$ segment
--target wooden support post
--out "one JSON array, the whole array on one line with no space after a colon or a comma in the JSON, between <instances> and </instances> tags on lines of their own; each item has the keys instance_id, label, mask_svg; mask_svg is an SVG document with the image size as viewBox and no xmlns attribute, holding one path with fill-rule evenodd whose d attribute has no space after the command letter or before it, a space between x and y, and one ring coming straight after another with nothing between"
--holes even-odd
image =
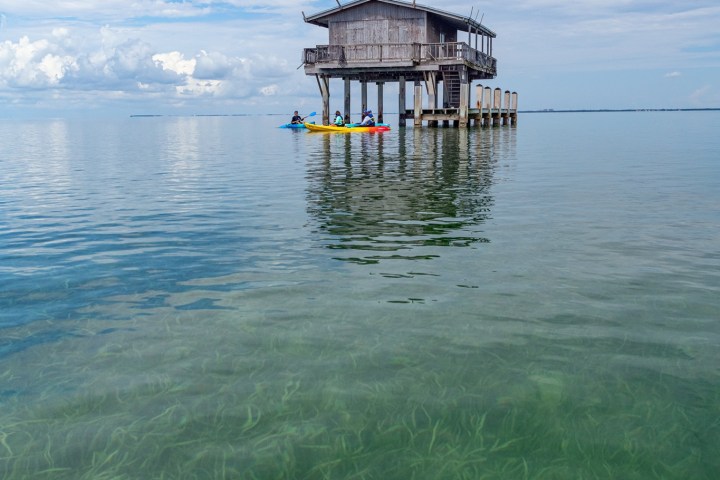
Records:
<instances>
[{"instance_id":1,"label":"wooden support post","mask_svg":"<svg viewBox=\"0 0 720 480\"><path fill-rule=\"evenodd\" d=\"M467 128L468 124L469 85L468 83L467 83L460 83L460 94L459 117L459 128Z\"/></svg>"},{"instance_id":2,"label":"wooden support post","mask_svg":"<svg viewBox=\"0 0 720 480\"><path fill-rule=\"evenodd\" d=\"M322 122L323 125L328 125L329 123L330 108L329 101L330 97L329 82L330 78L324 75L316 75L316 79L321 93L322 101L323 105Z\"/></svg>"},{"instance_id":3,"label":"wooden support post","mask_svg":"<svg viewBox=\"0 0 720 480\"><path fill-rule=\"evenodd\" d=\"M404 76L400 76L399 79L399 101L398 105L399 115L399 127L406 127L406 80Z\"/></svg>"},{"instance_id":4,"label":"wooden support post","mask_svg":"<svg viewBox=\"0 0 720 480\"><path fill-rule=\"evenodd\" d=\"M475 117L475 126L482 126L483 110L483 86L479 83L476 87L476 109L478 110L478 114Z\"/></svg>"},{"instance_id":5,"label":"wooden support post","mask_svg":"<svg viewBox=\"0 0 720 480\"><path fill-rule=\"evenodd\" d=\"M503 104L504 105L502 115L502 125L508 125L510 121L510 91L506 90L504 93Z\"/></svg>"},{"instance_id":6,"label":"wooden support post","mask_svg":"<svg viewBox=\"0 0 720 480\"><path fill-rule=\"evenodd\" d=\"M502 92L500 88L495 88L493 98L493 115L492 113L493 121L493 126L500 126L500 120L501 102Z\"/></svg>"},{"instance_id":7,"label":"wooden support post","mask_svg":"<svg viewBox=\"0 0 720 480\"><path fill-rule=\"evenodd\" d=\"M484 126L487 127L492 125L492 94L491 89L488 85L484 88L483 99L485 105L483 117L484 122Z\"/></svg>"},{"instance_id":8,"label":"wooden support post","mask_svg":"<svg viewBox=\"0 0 720 480\"><path fill-rule=\"evenodd\" d=\"M414 90L414 127L422 126L422 107L423 103L422 92L422 86L416 83Z\"/></svg>"},{"instance_id":9,"label":"wooden support post","mask_svg":"<svg viewBox=\"0 0 720 480\"><path fill-rule=\"evenodd\" d=\"M482 110L483 104L482 105L483 86L479 83L476 87L476 108Z\"/></svg>"},{"instance_id":10,"label":"wooden support post","mask_svg":"<svg viewBox=\"0 0 720 480\"><path fill-rule=\"evenodd\" d=\"M377 100L378 104L377 111L377 122L382 123L383 121L383 92L384 82L377 82Z\"/></svg>"},{"instance_id":11,"label":"wooden support post","mask_svg":"<svg viewBox=\"0 0 720 480\"><path fill-rule=\"evenodd\" d=\"M428 108L433 110L434 114L434 110L437 109L437 72L425 72L425 80L426 88L428 96ZM428 120L428 126L438 126L437 120Z\"/></svg>"},{"instance_id":12,"label":"wooden support post","mask_svg":"<svg viewBox=\"0 0 720 480\"><path fill-rule=\"evenodd\" d=\"M350 123L351 105L351 86L350 79L346 77L344 80L344 119L345 123Z\"/></svg>"},{"instance_id":13,"label":"wooden support post","mask_svg":"<svg viewBox=\"0 0 720 480\"><path fill-rule=\"evenodd\" d=\"M518 96L517 92L512 92L511 95L511 125L517 125L517 116L518 100Z\"/></svg>"},{"instance_id":14,"label":"wooden support post","mask_svg":"<svg viewBox=\"0 0 720 480\"><path fill-rule=\"evenodd\" d=\"M361 81L361 119L363 115L363 114L367 109L367 82L365 81Z\"/></svg>"}]
</instances>

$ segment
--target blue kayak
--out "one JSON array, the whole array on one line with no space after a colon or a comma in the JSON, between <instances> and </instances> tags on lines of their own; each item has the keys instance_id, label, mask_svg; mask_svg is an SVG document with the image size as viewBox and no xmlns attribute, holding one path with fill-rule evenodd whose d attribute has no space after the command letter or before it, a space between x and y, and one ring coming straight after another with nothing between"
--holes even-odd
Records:
<instances>
[{"instance_id":1,"label":"blue kayak","mask_svg":"<svg viewBox=\"0 0 720 480\"><path fill-rule=\"evenodd\" d=\"M278 127L281 128L302 129L306 128L304 124L304 123L295 124L289 123L287 123L280 126Z\"/></svg>"}]
</instances>

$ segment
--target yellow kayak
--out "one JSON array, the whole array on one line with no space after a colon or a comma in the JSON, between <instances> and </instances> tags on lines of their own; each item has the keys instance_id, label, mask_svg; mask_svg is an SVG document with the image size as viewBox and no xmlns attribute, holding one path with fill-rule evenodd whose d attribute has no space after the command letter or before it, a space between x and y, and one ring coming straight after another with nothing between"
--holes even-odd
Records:
<instances>
[{"instance_id":1,"label":"yellow kayak","mask_svg":"<svg viewBox=\"0 0 720 480\"><path fill-rule=\"evenodd\" d=\"M305 127L312 132L325 132L348 133L364 133L371 132L369 133L386 131L390 130L390 126L374 126L370 127L364 126L355 126L351 127L331 125L320 125L305 123Z\"/></svg>"}]
</instances>

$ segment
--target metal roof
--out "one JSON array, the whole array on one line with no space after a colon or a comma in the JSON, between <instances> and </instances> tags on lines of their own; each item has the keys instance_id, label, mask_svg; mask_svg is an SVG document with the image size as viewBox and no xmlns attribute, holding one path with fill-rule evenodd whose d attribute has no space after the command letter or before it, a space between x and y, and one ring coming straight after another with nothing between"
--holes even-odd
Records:
<instances>
[{"instance_id":1,"label":"metal roof","mask_svg":"<svg viewBox=\"0 0 720 480\"><path fill-rule=\"evenodd\" d=\"M307 17L303 14L305 22L310 23L327 28L329 22L327 18L341 11L356 7L362 4L375 1L405 8L417 9L440 17L461 31L467 31L471 30L482 33L495 39L496 34L491 30L487 28L477 21L469 17L465 17L422 5L405 1L395 0L354 0L349 2Z\"/></svg>"}]
</instances>

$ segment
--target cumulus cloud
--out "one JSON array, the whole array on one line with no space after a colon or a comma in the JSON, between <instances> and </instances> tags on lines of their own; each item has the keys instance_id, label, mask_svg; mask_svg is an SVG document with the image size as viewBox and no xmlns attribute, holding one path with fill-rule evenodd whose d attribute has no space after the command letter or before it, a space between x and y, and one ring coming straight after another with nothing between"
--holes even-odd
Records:
<instances>
[{"instance_id":1,"label":"cumulus cloud","mask_svg":"<svg viewBox=\"0 0 720 480\"><path fill-rule=\"evenodd\" d=\"M276 96L279 90L279 86L275 84L271 84L273 85L268 85L263 87L260 89L260 93L264 96Z\"/></svg>"},{"instance_id":2,"label":"cumulus cloud","mask_svg":"<svg viewBox=\"0 0 720 480\"><path fill-rule=\"evenodd\" d=\"M183 54L176 51L166 53L159 53L152 56L152 60L161 67L164 71L168 71L168 70L180 75L193 75L196 67L196 60L192 59L186 60Z\"/></svg>"},{"instance_id":3,"label":"cumulus cloud","mask_svg":"<svg viewBox=\"0 0 720 480\"><path fill-rule=\"evenodd\" d=\"M225 79L236 69L242 69L243 59L239 58L230 58L220 53L210 53L202 51L195 57L196 67L194 76L199 79Z\"/></svg>"},{"instance_id":4,"label":"cumulus cloud","mask_svg":"<svg viewBox=\"0 0 720 480\"><path fill-rule=\"evenodd\" d=\"M267 85L268 77L287 76L289 71L285 62L272 56L245 58L204 50L189 56L179 51L158 51L149 43L137 38L127 38L127 32L105 26L90 37L75 38L72 31L66 28L57 28L44 38L32 40L25 35L16 42L6 41L0 44L0 92L9 91L24 95L34 95L43 90L65 90L65 96L90 92L100 95L107 91L106 98L117 98L118 93L122 92L122 98L142 97L150 92L165 92L169 103L173 97L186 101L192 98L217 98L236 99L256 95L272 96L281 88L277 84Z\"/></svg>"},{"instance_id":5,"label":"cumulus cloud","mask_svg":"<svg viewBox=\"0 0 720 480\"><path fill-rule=\"evenodd\" d=\"M65 54L48 40L31 41L28 37L23 37L16 43L6 41L0 44L0 86L5 85L11 87L41 88L56 85L63 79L68 71L77 70L77 65L73 57Z\"/></svg>"}]
</instances>

